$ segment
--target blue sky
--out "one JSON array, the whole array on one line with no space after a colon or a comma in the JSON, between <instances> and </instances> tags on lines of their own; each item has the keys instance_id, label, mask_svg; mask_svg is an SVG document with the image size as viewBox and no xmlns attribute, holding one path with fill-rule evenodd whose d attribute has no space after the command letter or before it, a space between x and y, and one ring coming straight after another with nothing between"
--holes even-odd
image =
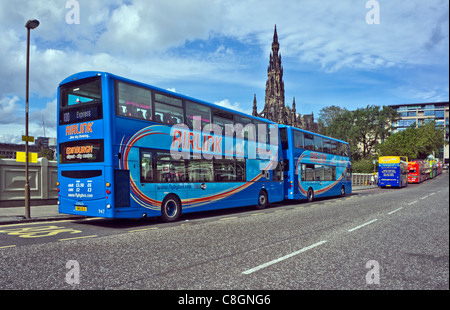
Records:
<instances>
[{"instance_id":1,"label":"blue sky","mask_svg":"<svg viewBox=\"0 0 450 310\"><path fill-rule=\"evenodd\" d=\"M365 19L372 7L366 8L367 0L303 0L160 0L96 1L78 0L80 16L80 24L67 24L66 17L72 7L66 8L67 0L32 1L28 0L0 1L0 142L19 142L24 132L26 32L24 25L29 18L37 18L42 24L32 32L30 87L30 135L43 136L42 122L46 122L46 136L56 136L56 89L60 81L71 74L84 70L106 71L246 112L251 112L253 95L256 94L259 110L263 109L265 85L274 27L276 23L282 57L287 105L295 98L298 112L302 114L314 113L316 118L323 107L335 105L352 110L372 104L377 105L442 101L449 101L449 2L445 0L378 0L380 24L368 24Z\"/></svg>"}]
</instances>

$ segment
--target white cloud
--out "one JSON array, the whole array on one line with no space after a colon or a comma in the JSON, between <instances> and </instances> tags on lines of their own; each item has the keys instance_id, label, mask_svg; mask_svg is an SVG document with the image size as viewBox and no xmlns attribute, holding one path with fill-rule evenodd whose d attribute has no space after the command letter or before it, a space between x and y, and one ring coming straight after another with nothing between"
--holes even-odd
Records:
<instances>
[{"instance_id":1,"label":"white cloud","mask_svg":"<svg viewBox=\"0 0 450 310\"><path fill-rule=\"evenodd\" d=\"M448 98L448 66L449 24L448 1L435 0L425 1L380 1L380 25L369 25L365 23L366 1L340 0L313 1L285 0L281 3L273 0L151 0L126 0L80 1L80 25L68 25L65 20L66 14L65 1L58 0L38 1L0 1L0 113L0 124L17 121L20 101L24 101L25 92L26 22L29 18L38 18L41 23L37 29L31 31L30 89L32 98L39 98L40 106L32 105L33 117L45 116L47 126L56 126L56 114L50 110L56 108L56 89L61 80L74 73L86 70L106 71L151 84L180 89L184 92L191 92L184 83L203 85L210 82L221 89L222 93L210 95L209 100L214 101L214 96L225 99L216 103L249 113L254 92L264 89L265 69L271 49L273 27L276 23L285 71L285 82L302 86L309 81L287 81L288 74L304 73L305 68L336 74L349 71L368 72L364 77L379 81L379 77L369 75L374 72L390 76L397 84L392 86L392 92L398 91L397 96L404 98ZM418 66L435 78L422 79L409 77L419 71ZM237 88L249 92L238 98ZM302 93L292 93L300 103ZM417 92L406 91L417 88ZM258 99L264 95L258 92Z\"/></svg>"},{"instance_id":2,"label":"white cloud","mask_svg":"<svg viewBox=\"0 0 450 310\"><path fill-rule=\"evenodd\" d=\"M17 121L18 119L18 115L17 117L16 112L18 108L17 102L20 100L18 96L14 96L12 97L5 97L0 99L0 124L4 124L13 123Z\"/></svg>"},{"instance_id":3,"label":"white cloud","mask_svg":"<svg viewBox=\"0 0 450 310\"><path fill-rule=\"evenodd\" d=\"M16 134L0 134L0 143L9 143L18 144L22 143L21 136ZM6 126L0 124L0 132L5 132L7 128ZM6 128L3 128L4 127Z\"/></svg>"},{"instance_id":4,"label":"white cloud","mask_svg":"<svg viewBox=\"0 0 450 310\"><path fill-rule=\"evenodd\" d=\"M437 86L427 88L423 87L414 89L410 88L402 88L398 91L401 92L407 93L411 99L410 103L419 102L441 102L450 100L447 96L442 95L446 93L448 94L449 90L448 86L443 88Z\"/></svg>"},{"instance_id":5,"label":"white cloud","mask_svg":"<svg viewBox=\"0 0 450 310\"><path fill-rule=\"evenodd\" d=\"M46 127L51 128L56 128L57 120L57 101L55 98L53 101L47 102L46 107L43 109L35 111L30 114L30 122L37 123L35 124L41 125L45 124Z\"/></svg>"},{"instance_id":6,"label":"white cloud","mask_svg":"<svg viewBox=\"0 0 450 310\"><path fill-rule=\"evenodd\" d=\"M146 1L142 0L137 0L130 4L123 4L112 12L111 17L106 23L106 31L99 37L99 45L106 50L114 54L122 53L136 57L148 56L181 45L190 40L207 39L220 20L220 6L217 1L203 0L186 1L182 0L173 0L169 1L161 0Z\"/></svg>"},{"instance_id":7,"label":"white cloud","mask_svg":"<svg viewBox=\"0 0 450 310\"><path fill-rule=\"evenodd\" d=\"M191 77L224 77L231 81L240 76L235 71L243 68L250 59L237 55L234 49L220 43L210 52L199 50L184 55L182 47L187 42L223 36L237 39L248 45L258 45L262 53L257 57L268 57L273 31L273 25L277 23L282 55L302 63L318 64L324 71L335 72L345 68L369 70L415 64L448 63L448 34L448 3L435 1L389 2L380 2L381 25L367 25L365 21L366 8L364 2L344 1L335 2L286 0L282 4L272 1L248 0L237 1L185 0L122 1L80 1L80 25L68 25L65 21L66 10L64 1L31 2L23 1L3 1L0 5L0 42L2 46L0 53L0 67L9 74L0 76L0 94L22 94L24 87L23 73L25 69L25 22L31 15L41 20L41 25L32 32L31 74L34 81L29 87L40 96L49 96L55 92L56 86L67 75L84 70L102 70L149 79L166 80Z\"/></svg>"},{"instance_id":8,"label":"white cloud","mask_svg":"<svg viewBox=\"0 0 450 310\"><path fill-rule=\"evenodd\" d=\"M275 1L263 2L256 0L243 0L236 3L229 1L226 11L223 31L228 35L235 35L242 39L253 38L269 53L273 24L277 24L281 52L283 56L295 58L302 62L320 64L323 70L334 72L343 68L371 69L414 64L433 64L440 61L448 64L448 59L438 59L429 55L448 56L448 3L444 1L380 1L380 25L368 25L365 21L365 16L368 11L365 7L365 1L283 1L282 5ZM429 49L432 44L433 50Z\"/></svg>"},{"instance_id":9,"label":"white cloud","mask_svg":"<svg viewBox=\"0 0 450 310\"><path fill-rule=\"evenodd\" d=\"M247 109L241 107L241 104L237 102L231 103L229 99L225 99L223 100L214 102L214 104L230 109L236 111L242 112L247 114L251 114L252 112L251 110Z\"/></svg>"}]
</instances>

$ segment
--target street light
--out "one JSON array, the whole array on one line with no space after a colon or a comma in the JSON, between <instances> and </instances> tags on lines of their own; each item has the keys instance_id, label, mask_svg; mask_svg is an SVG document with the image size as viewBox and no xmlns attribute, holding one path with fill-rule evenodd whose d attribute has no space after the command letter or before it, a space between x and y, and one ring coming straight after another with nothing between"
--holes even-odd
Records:
<instances>
[{"instance_id":1,"label":"street light","mask_svg":"<svg viewBox=\"0 0 450 310\"><path fill-rule=\"evenodd\" d=\"M30 190L29 179L28 162L29 158L28 147L28 129L29 115L28 117L29 111L29 65L30 43L30 30L39 27L39 21L35 19L31 19L26 22L25 26L27 29L27 49L26 72L26 103L25 114L26 112L25 119L25 134L26 138L25 150L26 155L25 160L25 216L27 219L31 218L30 213Z\"/></svg>"}]
</instances>

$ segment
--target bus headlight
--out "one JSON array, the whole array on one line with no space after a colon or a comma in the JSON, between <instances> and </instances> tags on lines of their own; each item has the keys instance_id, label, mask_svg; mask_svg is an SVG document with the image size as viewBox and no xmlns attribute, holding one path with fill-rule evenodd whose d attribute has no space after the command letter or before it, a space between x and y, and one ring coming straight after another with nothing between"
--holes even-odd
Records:
<instances>
[{"instance_id":1,"label":"bus headlight","mask_svg":"<svg viewBox=\"0 0 450 310\"><path fill-rule=\"evenodd\" d=\"M107 209L110 209L111 207L112 206L108 203L106 206Z\"/></svg>"}]
</instances>

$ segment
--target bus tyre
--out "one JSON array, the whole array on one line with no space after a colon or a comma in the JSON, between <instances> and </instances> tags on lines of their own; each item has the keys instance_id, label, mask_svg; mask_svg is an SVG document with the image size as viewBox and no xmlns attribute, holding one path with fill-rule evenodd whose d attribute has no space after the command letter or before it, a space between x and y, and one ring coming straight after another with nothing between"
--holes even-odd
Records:
<instances>
[{"instance_id":1,"label":"bus tyre","mask_svg":"<svg viewBox=\"0 0 450 310\"><path fill-rule=\"evenodd\" d=\"M266 191L261 189L258 195L258 202L256 206L256 209L260 210L266 208L268 204L268 196Z\"/></svg>"},{"instance_id":2,"label":"bus tyre","mask_svg":"<svg viewBox=\"0 0 450 310\"><path fill-rule=\"evenodd\" d=\"M345 188L343 185L341 188L341 197L344 197L346 195Z\"/></svg>"},{"instance_id":3,"label":"bus tyre","mask_svg":"<svg viewBox=\"0 0 450 310\"><path fill-rule=\"evenodd\" d=\"M314 192L312 188L309 188L307 194L307 200L308 202L312 202L314 199Z\"/></svg>"},{"instance_id":4,"label":"bus tyre","mask_svg":"<svg viewBox=\"0 0 450 310\"><path fill-rule=\"evenodd\" d=\"M173 222L178 220L181 215L182 212L181 203L177 196L173 195L170 195L166 196L162 203L161 208L161 216L163 221L166 222Z\"/></svg>"}]
</instances>

